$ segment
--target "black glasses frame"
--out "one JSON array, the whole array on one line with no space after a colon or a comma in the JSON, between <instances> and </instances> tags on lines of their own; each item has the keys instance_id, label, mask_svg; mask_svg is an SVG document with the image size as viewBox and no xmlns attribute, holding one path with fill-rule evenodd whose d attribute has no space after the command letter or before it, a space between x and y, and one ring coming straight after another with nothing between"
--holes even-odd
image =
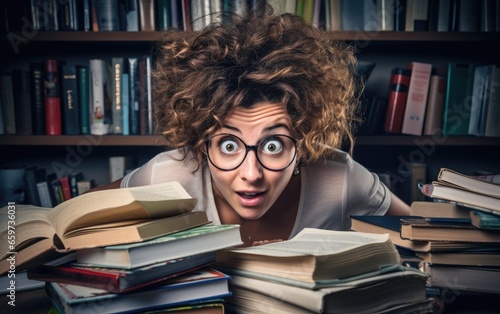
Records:
<instances>
[{"instance_id":1,"label":"black glasses frame","mask_svg":"<svg viewBox=\"0 0 500 314\"><path fill-rule=\"evenodd\" d=\"M205 152L211 164L218 169L224 171L231 171L237 169L245 160L250 150L253 150L260 165L264 168L271 171L281 171L289 167L294 161L297 154L297 150L296 146L297 140L287 135L281 134L274 134L266 137L262 139L255 145L247 145L242 139L235 135L227 133L220 133L222 134L217 134L211 137L205 141L206 150ZM288 138L293 142L295 150L292 158L289 164L282 168L278 169L271 169L265 166L262 162L259 157L258 150L257 150L261 143L271 137L275 137L280 136ZM243 158L240 163L236 166L232 168L228 169L222 168L218 166L211 160L209 152L209 145L213 138L222 136L230 136L238 139L245 147L245 154Z\"/></svg>"}]
</instances>

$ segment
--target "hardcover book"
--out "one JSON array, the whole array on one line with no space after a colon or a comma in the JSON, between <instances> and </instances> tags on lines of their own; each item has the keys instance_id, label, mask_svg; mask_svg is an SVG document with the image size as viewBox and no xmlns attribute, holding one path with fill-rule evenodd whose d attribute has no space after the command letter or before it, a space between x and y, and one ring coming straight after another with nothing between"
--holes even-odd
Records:
<instances>
[{"instance_id":1,"label":"hardcover book","mask_svg":"<svg viewBox=\"0 0 500 314\"><path fill-rule=\"evenodd\" d=\"M392 69L390 86L384 128L385 133L391 133L396 134L401 133L402 124L406 105L409 86L410 80L411 70L400 68Z\"/></svg>"},{"instance_id":2,"label":"hardcover book","mask_svg":"<svg viewBox=\"0 0 500 314\"><path fill-rule=\"evenodd\" d=\"M51 282L46 284L46 291L54 306L62 313L71 313L75 314L94 313L97 307L101 313L116 313L130 311L145 311L190 304L218 298L223 298L231 295L228 284L229 276L216 270L208 268L193 272L173 278L167 283L148 289L142 289L126 294L115 294L104 290L74 285Z\"/></svg>"},{"instance_id":3,"label":"hardcover book","mask_svg":"<svg viewBox=\"0 0 500 314\"><path fill-rule=\"evenodd\" d=\"M49 59L44 61L44 93L45 115L46 135L62 135L62 121L60 89L59 62L54 59Z\"/></svg>"},{"instance_id":4,"label":"hardcover book","mask_svg":"<svg viewBox=\"0 0 500 314\"><path fill-rule=\"evenodd\" d=\"M35 280L71 284L105 290L114 293L126 293L153 285L174 277L208 266L215 262L215 251L202 254L189 256L181 258L159 262L151 265L130 269L108 268L101 268L73 262L63 265L54 266L48 265L43 265L27 269L28 278Z\"/></svg>"},{"instance_id":5,"label":"hardcover book","mask_svg":"<svg viewBox=\"0 0 500 314\"><path fill-rule=\"evenodd\" d=\"M494 71L492 75L489 98L487 113L485 131L485 136L492 137L500 137L500 125L496 119L496 117L500 116L500 67L496 66Z\"/></svg>"},{"instance_id":6,"label":"hardcover book","mask_svg":"<svg viewBox=\"0 0 500 314\"><path fill-rule=\"evenodd\" d=\"M80 134L80 103L77 75L77 68L73 65L63 65L61 71L62 82L61 86L63 111L62 112L63 116L64 132L65 135L76 135Z\"/></svg>"},{"instance_id":7,"label":"hardcover book","mask_svg":"<svg viewBox=\"0 0 500 314\"><path fill-rule=\"evenodd\" d=\"M32 110L30 80L30 75L29 71L25 70L17 69L12 70L13 97L15 106L15 116L16 134L23 135L29 135L33 134L32 124Z\"/></svg>"},{"instance_id":8,"label":"hardcover book","mask_svg":"<svg viewBox=\"0 0 500 314\"><path fill-rule=\"evenodd\" d=\"M429 87L432 68L432 63L412 62L408 67L411 71L410 81L405 109L403 118L401 134L418 135L416 136L422 135L428 96Z\"/></svg>"},{"instance_id":9,"label":"hardcover book","mask_svg":"<svg viewBox=\"0 0 500 314\"><path fill-rule=\"evenodd\" d=\"M7 224L0 229L1 241L0 245L1 252L0 258L4 259L12 251L18 252L17 266L20 270L22 265L19 258L22 251L43 242L40 254L50 250L64 252L72 250L99 246L143 241L149 239L209 223L206 213L202 211L192 212L197 200L190 197L177 181L155 185L99 191L84 194L66 201L51 209L29 206L17 212L16 237L16 246L9 249ZM6 272L8 264L1 268L0 273ZM27 260L36 259L38 255L34 254ZM0 212L6 215L6 206ZM31 241L32 245L26 245L27 241Z\"/></svg>"},{"instance_id":10,"label":"hardcover book","mask_svg":"<svg viewBox=\"0 0 500 314\"><path fill-rule=\"evenodd\" d=\"M446 89L446 76L438 74L435 74L430 77L429 92L427 106L424 122L423 135L437 135L441 134L442 130L443 107L444 105Z\"/></svg>"},{"instance_id":11,"label":"hardcover book","mask_svg":"<svg viewBox=\"0 0 500 314\"><path fill-rule=\"evenodd\" d=\"M481 65L475 66L473 84L471 106L471 112L468 131L469 135L481 136L485 135L486 122L488 106L490 94L492 78L492 75L495 69L495 65Z\"/></svg>"},{"instance_id":12,"label":"hardcover book","mask_svg":"<svg viewBox=\"0 0 500 314\"><path fill-rule=\"evenodd\" d=\"M79 97L80 111L79 115L80 123L80 133L85 135L90 133L90 109L91 105L90 98L90 86L89 67L84 65L78 65L77 68L78 95Z\"/></svg>"},{"instance_id":13,"label":"hardcover book","mask_svg":"<svg viewBox=\"0 0 500 314\"><path fill-rule=\"evenodd\" d=\"M40 135L45 133L45 116L44 93L44 84L42 62L31 62L30 65L30 86L31 92L33 128L33 134Z\"/></svg>"},{"instance_id":14,"label":"hardcover book","mask_svg":"<svg viewBox=\"0 0 500 314\"><path fill-rule=\"evenodd\" d=\"M130 268L134 268L143 266L166 260L172 259L224 249L243 244L240 234L239 225L225 224L227 225L210 225L210 224L174 233L169 235L138 243L100 247L81 250L77 250L77 262L103 267Z\"/></svg>"}]
</instances>

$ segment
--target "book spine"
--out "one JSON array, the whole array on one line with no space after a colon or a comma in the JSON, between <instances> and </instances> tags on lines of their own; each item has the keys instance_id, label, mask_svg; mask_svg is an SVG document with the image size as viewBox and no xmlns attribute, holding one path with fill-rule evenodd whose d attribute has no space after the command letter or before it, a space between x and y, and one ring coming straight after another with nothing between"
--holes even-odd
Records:
<instances>
[{"instance_id":1,"label":"book spine","mask_svg":"<svg viewBox=\"0 0 500 314\"><path fill-rule=\"evenodd\" d=\"M30 91L30 75L29 71L15 69L12 74L13 90L14 94L15 114L16 134L30 135L33 133L32 124L31 96Z\"/></svg>"},{"instance_id":2,"label":"book spine","mask_svg":"<svg viewBox=\"0 0 500 314\"><path fill-rule=\"evenodd\" d=\"M396 134L401 132L402 122L406 104L410 80L411 70L400 68L396 68L392 70L390 86L384 128L384 132L389 133L394 133Z\"/></svg>"},{"instance_id":3,"label":"book spine","mask_svg":"<svg viewBox=\"0 0 500 314\"><path fill-rule=\"evenodd\" d=\"M98 135L104 135L109 133L109 125L105 124L105 87L104 83L105 71L105 61L100 59L91 59L90 62L91 98L92 108L91 118L90 122L91 134Z\"/></svg>"},{"instance_id":4,"label":"book spine","mask_svg":"<svg viewBox=\"0 0 500 314\"><path fill-rule=\"evenodd\" d=\"M494 137L500 137L500 125L497 119L500 115L500 67L496 66L493 72L491 81L490 86L490 90L488 107L486 117L485 136Z\"/></svg>"},{"instance_id":5,"label":"book spine","mask_svg":"<svg viewBox=\"0 0 500 314\"><path fill-rule=\"evenodd\" d=\"M139 129L139 135L147 135L148 123L147 117L148 113L147 111L146 78L146 68L145 59L141 58L139 61L139 69L138 73L139 83L139 120L140 118L139 124L140 128Z\"/></svg>"},{"instance_id":6,"label":"book spine","mask_svg":"<svg viewBox=\"0 0 500 314\"><path fill-rule=\"evenodd\" d=\"M124 58L116 57L112 59L111 63L113 72L111 79L111 84L113 92L111 96L112 96L112 113L113 127L112 134L123 134L123 120L121 94L122 96L122 86L121 82L122 76L124 69Z\"/></svg>"},{"instance_id":7,"label":"book spine","mask_svg":"<svg viewBox=\"0 0 500 314\"><path fill-rule=\"evenodd\" d=\"M30 84L31 94L32 109L33 119L33 134L38 135L45 134L45 116L44 93L44 84L42 63L30 63L30 72L31 80Z\"/></svg>"},{"instance_id":8,"label":"book spine","mask_svg":"<svg viewBox=\"0 0 500 314\"><path fill-rule=\"evenodd\" d=\"M451 5L450 0L439 0L438 14L437 27L437 31L440 32L446 32L450 30L450 23Z\"/></svg>"},{"instance_id":9,"label":"book spine","mask_svg":"<svg viewBox=\"0 0 500 314\"><path fill-rule=\"evenodd\" d=\"M25 187L26 197L29 204L36 206L41 206L40 198L38 192L36 184L37 180L36 175L36 171L37 171L35 167L30 167L32 168L27 168L25 171L25 179L24 177Z\"/></svg>"},{"instance_id":10,"label":"book spine","mask_svg":"<svg viewBox=\"0 0 500 314\"><path fill-rule=\"evenodd\" d=\"M43 181L37 182L37 188L40 198L41 205L42 207L51 208L55 205L52 198L50 189L47 181L45 180Z\"/></svg>"},{"instance_id":11,"label":"book spine","mask_svg":"<svg viewBox=\"0 0 500 314\"><path fill-rule=\"evenodd\" d=\"M90 99L90 88L89 84L90 80L89 75L89 70L88 66L81 65L77 66L77 76L78 85L78 92L80 108L79 119L80 117L80 134L90 134L90 108L91 104Z\"/></svg>"},{"instance_id":12,"label":"book spine","mask_svg":"<svg viewBox=\"0 0 500 314\"><path fill-rule=\"evenodd\" d=\"M130 109L130 135L139 135L139 99L140 95L139 88L139 75L138 71L139 69L138 62L138 58L129 58L129 78L130 86L129 90L130 94L130 103L129 101Z\"/></svg>"},{"instance_id":13,"label":"book spine","mask_svg":"<svg viewBox=\"0 0 500 314\"><path fill-rule=\"evenodd\" d=\"M71 189L69 180L69 176L64 176L59 179L59 185L60 183L63 199L63 201L68 200L72 198L71 191Z\"/></svg>"},{"instance_id":14,"label":"book spine","mask_svg":"<svg viewBox=\"0 0 500 314\"><path fill-rule=\"evenodd\" d=\"M140 30L143 31L155 31L156 29L155 16L156 18L155 9L155 5L153 0L138 0L139 6L139 12Z\"/></svg>"},{"instance_id":15,"label":"book spine","mask_svg":"<svg viewBox=\"0 0 500 314\"><path fill-rule=\"evenodd\" d=\"M0 75L0 92L3 115L4 129L4 134L16 134L16 129L15 108L13 92L12 77L12 73L7 73Z\"/></svg>"},{"instance_id":16,"label":"book spine","mask_svg":"<svg viewBox=\"0 0 500 314\"><path fill-rule=\"evenodd\" d=\"M77 71L76 66L70 65L63 65L61 70L62 74L62 98L64 130L64 134L69 135L76 135L80 134L80 112L79 95L77 77Z\"/></svg>"},{"instance_id":17,"label":"book spine","mask_svg":"<svg viewBox=\"0 0 500 314\"><path fill-rule=\"evenodd\" d=\"M157 22L157 26L158 30L166 30L172 27L172 16L170 4L171 0L157 0L156 3L156 9L157 17L156 15Z\"/></svg>"},{"instance_id":18,"label":"book spine","mask_svg":"<svg viewBox=\"0 0 500 314\"><path fill-rule=\"evenodd\" d=\"M429 93L426 114L424 125L423 135L436 135L441 133L443 108L445 98L446 80L444 76L435 74L431 76L430 82Z\"/></svg>"},{"instance_id":19,"label":"book spine","mask_svg":"<svg viewBox=\"0 0 500 314\"><path fill-rule=\"evenodd\" d=\"M62 135L62 116L61 112L60 83L59 76L58 61L54 59L49 59L44 62L44 88L45 102L46 134L49 135Z\"/></svg>"},{"instance_id":20,"label":"book spine","mask_svg":"<svg viewBox=\"0 0 500 314\"><path fill-rule=\"evenodd\" d=\"M128 73L124 73L123 72L121 81L122 87L121 99L122 107L122 112L123 118L122 116L123 126L123 135L130 135L130 131L129 127L130 123L130 107L129 103L130 97L130 90L129 75Z\"/></svg>"},{"instance_id":21,"label":"book spine","mask_svg":"<svg viewBox=\"0 0 500 314\"><path fill-rule=\"evenodd\" d=\"M120 29L118 4L118 0L95 0L96 4L96 10L98 21L98 25L99 31L119 31Z\"/></svg>"},{"instance_id":22,"label":"book spine","mask_svg":"<svg viewBox=\"0 0 500 314\"><path fill-rule=\"evenodd\" d=\"M432 64L426 63L412 62L409 67L411 71L410 81L409 85L401 132L403 134L414 135L421 136L423 127L427 102L430 79L432 67Z\"/></svg>"}]
</instances>

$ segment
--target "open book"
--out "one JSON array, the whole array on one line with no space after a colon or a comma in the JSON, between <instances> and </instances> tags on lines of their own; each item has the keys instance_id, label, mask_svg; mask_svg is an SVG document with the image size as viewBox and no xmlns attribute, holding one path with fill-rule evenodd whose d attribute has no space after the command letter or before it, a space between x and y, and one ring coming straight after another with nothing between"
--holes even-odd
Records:
<instances>
[{"instance_id":1,"label":"open book","mask_svg":"<svg viewBox=\"0 0 500 314\"><path fill-rule=\"evenodd\" d=\"M51 255L50 260L56 252L66 252L79 249L144 241L164 235L209 223L206 213L202 211L196 212L192 211L197 201L188 194L177 181L155 185L99 191L84 194L66 201L51 209L25 205L17 205L13 208L3 207L0 213L3 222L10 218L15 218L15 223L11 225L6 223L0 227L0 274L8 269L8 262L4 261L10 256L16 254L16 266L19 267L24 263L39 256ZM15 231L15 241L8 241L8 235Z\"/></svg>"},{"instance_id":2,"label":"open book","mask_svg":"<svg viewBox=\"0 0 500 314\"><path fill-rule=\"evenodd\" d=\"M246 271L273 277L276 280L287 282L296 281L300 282L317 283L360 275L370 272L377 271L383 267L400 264L400 258L397 250L387 234L374 234L346 231L336 231L305 228L291 240L251 247L217 251L217 265L225 268Z\"/></svg>"}]
</instances>

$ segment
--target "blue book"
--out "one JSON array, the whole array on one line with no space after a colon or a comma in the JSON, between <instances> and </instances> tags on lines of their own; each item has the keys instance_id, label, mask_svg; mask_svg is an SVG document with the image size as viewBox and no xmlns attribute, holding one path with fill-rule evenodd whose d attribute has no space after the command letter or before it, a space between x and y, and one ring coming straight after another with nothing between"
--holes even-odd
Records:
<instances>
[{"instance_id":1,"label":"blue book","mask_svg":"<svg viewBox=\"0 0 500 314\"><path fill-rule=\"evenodd\" d=\"M124 135L130 135L129 125L130 123L130 96L129 89L130 91L129 84L129 74L127 73L123 73L121 82L122 86L121 87L122 91L121 95L122 111L123 118L122 119L123 123L122 128L123 126L122 133Z\"/></svg>"}]
</instances>

